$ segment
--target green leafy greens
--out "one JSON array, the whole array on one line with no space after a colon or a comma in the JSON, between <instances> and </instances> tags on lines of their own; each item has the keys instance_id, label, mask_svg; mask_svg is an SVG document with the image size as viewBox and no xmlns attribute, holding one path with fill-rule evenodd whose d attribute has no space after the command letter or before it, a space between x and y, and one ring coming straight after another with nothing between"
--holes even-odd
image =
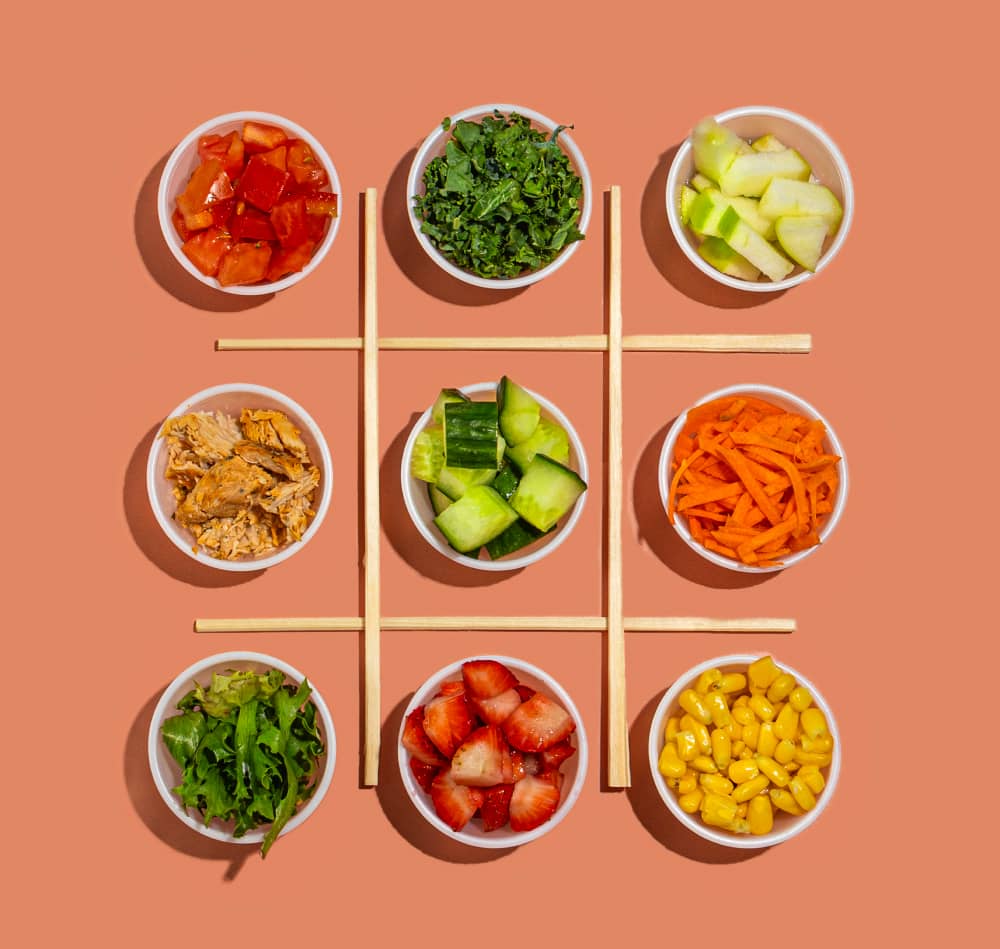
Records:
<instances>
[{"instance_id":1,"label":"green leafy greens","mask_svg":"<svg viewBox=\"0 0 1000 949\"><path fill-rule=\"evenodd\" d=\"M264 857L299 805L309 799L314 791L318 762L326 750L318 728L316 704L308 700L312 690L307 680L297 687L285 684L283 672L273 669L263 674L237 670L226 675L214 674L208 690L199 684L178 703L179 714L163 721L160 733L170 754L183 769L182 783L173 789L185 806L199 809L206 826L214 819L234 822L233 836L240 837L261 824L271 824L260 849Z\"/></svg>"},{"instance_id":2,"label":"green leafy greens","mask_svg":"<svg viewBox=\"0 0 1000 949\"><path fill-rule=\"evenodd\" d=\"M425 194L414 196L414 211L421 223L421 230L451 263L484 278L511 278L546 266L569 244L584 238L577 225L581 212L583 184L556 139L567 126L558 126L548 138L517 112L506 116L497 111L479 122L443 120L442 126L452 132L443 155L432 160L423 174Z\"/></svg>"}]
</instances>

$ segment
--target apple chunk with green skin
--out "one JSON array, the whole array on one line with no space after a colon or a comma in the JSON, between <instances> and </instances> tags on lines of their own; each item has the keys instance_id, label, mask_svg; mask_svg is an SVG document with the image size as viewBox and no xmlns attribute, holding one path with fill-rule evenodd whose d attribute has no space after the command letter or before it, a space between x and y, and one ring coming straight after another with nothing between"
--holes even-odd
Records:
<instances>
[{"instance_id":1,"label":"apple chunk with green skin","mask_svg":"<svg viewBox=\"0 0 1000 949\"><path fill-rule=\"evenodd\" d=\"M721 176L737 156L751 152L750 146L742 139L726 127L718 124L713 118L706 118L696 125L692 134L692 144L695 166L700 173L715 181L720 181Z\"/></svg>"},{"instance_id":2,"label":"apple chunk with green skin","mask_svg":"<svg viewBox=\"0 0 1000 949\"><path fill-rule=\"evenodd\" d=\"M781 217L774 223L778 241L783 250L796 262L809 271L814 272L820 258L824 242L829 232L829 223L825 218L816 216L803 216L799 217Z\"/></svg>"},{"instance_id":3,"label":"apple chunk with green skin","mask_svg":"<svg viewBox=\"0 0 1000 949\"><path fill-rule=\"evenodd\" d=\"M719 225L720 235L732 249L742 256L774 282L782 280L792 272L794 265L761 236L742 220L734 209L730 207L723 215Z\"/></svg>"},{"instance_id":4,"label":"apple chunk with green skin","mask_svg":"<svg viewBox=\"0 0 1000 949\"><path fill-rule=\"evenodd\" d=\"M728 195L740 195L758 198L775 178L808 181L811 171L811 167L794 148L778 152L751 152L737 156L719 179L721 190Z\"/></svg>"},{"instance_id":5,"label":"apple chunk with green skin","mask_svg":"<svg viewBox=\"0 0 1000 949\"><path fill-rule=\"evenodd\" d=\"M717 184L701 173L696 173L690 179L689 183L692 188L699 193L709 190L718 190Z\"/></svg>"},{"instance_id":6,"label":"apple chunk with green skin","mask_svg":"<svg viewBox=\"0 0 1000 949\"><path fill-rule=\"evenodd\" d=\"M707 237L698 247L698 254L715 269L729 276L752 281L756 281L760 275L760 270L731 248L725 241L717 237Z\"/></svg>"},{"instance_id":7,"label":"apple chunk with green skin","mask_svg":"<svg viewBox=\"0 0 1000 949\"><path fill-rule=\"evenodd\" d=\"M830 226L830 232L834 233L839 225L843 215L843 210L839 201L830 189L822 185L803 181L793 181L782 179L775 179L770 184L762 196L759 206L760 213L769 218L816 216L825 218Z\"/></svg>"},{"instance_id":8,"label":"apple chunk with green skin","mask_svg":"<svg viewBox=\"0 0 1000 949\"><path fill-rule=\"evenodd\" d=\"M723 215L728 208L732 207L741 218L767 240L775 240L773 221L760 214L757 200L736 196L724 195L716 189L709 189L696 197L690 206L688 223L698 236L725 237L719 230L719 225Z\"/></svg>"},{"instance_id":9,"label":"apple chunk with green skin","mask_svg":"<svg viewBox=\"0 0 1000 949\"><path fill-rule=\"evenodd\" d=\"M788 148L781 141L771 134L767 134L755 140L750 144L753 151L760 152L777 152L784 151Z\"/></svg>"}]
</instances>

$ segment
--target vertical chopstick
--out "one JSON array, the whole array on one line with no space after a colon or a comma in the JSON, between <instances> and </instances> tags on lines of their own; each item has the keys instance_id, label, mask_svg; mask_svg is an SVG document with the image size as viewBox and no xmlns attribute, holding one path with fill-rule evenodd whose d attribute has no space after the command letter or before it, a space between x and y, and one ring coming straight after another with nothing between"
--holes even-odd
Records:
<instances>
[{"instance_id":1,"label":"vertical chopstick","mask_svg":"<svg viewBox=\"0 0 1000 949\"><path fill-rule=\"evenodd\" d=\"M378 370L377 247L377 193L375 188L367 188L364 201L363 373L364 402L363 413L364 437L364 486L365 546L363 555L365 584L364 639L364 671L365 679L364 718L363 783L372 786L378 784L381 716L380 677L380 519L378 409Z\"/></svg>"},{"instance_id":2,"label":"vertical chopstick","mask_svg":"<svg viewBox=\"0 0 1000 949\"><path fill-rule=\"evenodd\" d=\"M621 300L622 265L621 224L621 191L618 185L610 187L609 214L608 341L608 426L607 621L608 785L614 789L631 786L626 699L625 643L623 603L622 537L623 466L622 453L622 359L623 337Z\"/></svg>"}]
</instances>

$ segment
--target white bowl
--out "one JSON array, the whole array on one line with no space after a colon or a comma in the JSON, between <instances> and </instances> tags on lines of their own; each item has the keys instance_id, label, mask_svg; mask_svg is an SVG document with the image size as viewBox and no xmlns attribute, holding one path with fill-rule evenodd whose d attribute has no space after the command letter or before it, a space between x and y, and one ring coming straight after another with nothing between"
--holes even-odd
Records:
<instances>
[{"instance_id":1,"label":"white bowl","mask_svg":"<svg viewBox=\"0 0 1000 949\"><path fill-rule=\"evenodd\" d=\"M445 271L465 283L488 289L508 290L528 286L555 272L575 253L582 241L575 241L564 248L553 261L538 270L512 278L484 278L459 268L444 257L421 230L421 224L413 210L413 197L424 193L423 176L425 169L433 159L445 153L446 144L452 133L439 124L428 136L415 155L408 177L406 196L408 218L418 241L430 258ZM581 233L586 234L592 212L591 177L582 153L567 131L559 133L558 142L582 182L583 190L581 214L577 226ZM451 115L451 128L460 120L479 121L497 111L507 115L514 111L530 120L533 126L551 134L559 124L532 109L510 104L476 106Z\"/></svg>"},{"instance_id":2,"label":"white bowl","mask_svg":"<svg viewBox=\"0 0 1000 949\"><path fill-rule=\"evenodd\" d=\"M690 410L713 400L732 395L751 395L808 418L821 421L826 429L825 444L830 453L841 457L837 467L839 483L832 510L819 531L820 544L785 556L782 564L769 567L758 567L741 563L711 551L693 539L684 517L675 515L673 527L690 548L714 564L734 571L751 574L774 572L788 568L816 552L829 539L842 516L848 493L849 479L847 460L840 441L829 422L809 403L788 391L764 384L744 384L731 386L709 393L681 412L667 433L660 456L658 473L661 501L666 512L672 475L671 462L677 440L681 433Z\"/></svg>"},{"instance_id":3,"label":"white bowl","mask_svg":"<svg viewBox=\"0 0 1000 949\"><path fill-rule=\"evenodd\" d=\"M154 783L166 805L184 824L201 834L215 840L239 844L260 844L268 832L268 825L253 829L238 838L232 836L232 826L217 819L207 826L196 809L187 809L172 789L182 782L182 769L170 754L161 738L160 729L164 720L178 714L177 703L193 688L196 681L208 685L214 672L223 673L229 669L263 672L273 667L284 672L287 680L299 685L306 676L284 661L268 655L249 651L231 651L210 656L186 668L166 689L154 709L147 741L148 758ZM320 761L314 794L288 822L278 836L283 836L302 824L317 808L326 794L332 780L336 758L336 739L333 721L325 701L310 678L312 690L310 700L316 705L326 752Z\"/></svg>"},{"instance_id":4,"label":"white bowl","mask_svg":"<svg viewBox=\"0 0 1000 949\"><path fill-rule=\"evenodd\" d=\"M497 561L476 558L454 550L433 523L435 515L430 501L427 483L413 477L410 472L413 449L418 434L430 424L431 408L428 408L415 423L405 444L401 466L401 486L407 511L416 528L432 547L450 560L478 570L498 572L516 570L526 567L549 555L567 539L581 517L588 491L583 493L565 519L547 534L515 556L509 556ZM559 408L542 396L530 390L526 390L541 406L543 415L566 429L570 444L569 464L589 486L587 461L581 439L569 420ZM489 393L495 394L497 382L485 382L462 387L460 391L474 399L477 395Z\"/></svg>"},{"instance_id":5,"label":"white bowl","mask_svg":"<svg viewBox=\"0 0 1000 949\"><path fill-rule=\"evenodd\" d=\"M313 464L319 468L321 475L316 513L300 540L289 544L269 556L236 560L223 560L212 556L200 548L196 552L194 535L175 521L173 516L177 503L172 491L173 483L164 476L167 454L165 442L158 431L153 441L148 458L146 476L147 492L155 518L171 542L189 557L216 569L241 572L265 569L286 560L303 547L317 532L329 508L333 484L333 466L326 440L317 424L304 408L284 394L269 388L249 383L233 383L215 386L201 391L185 400L166 416L164 421L193 411L222 412L238 418L243 408L275 409L283 412L300 431Z\"/></svg>"},{"instance_id":6,"label":"white bowl","mask_svg":"<svg viewBox=\"0 0 1000 949\"><path fill-rule=\"evenodd\" d=\"M826 786L817 796L816 807L797 817L775 809L774 827L771 833L759 836L736 834L704 824L699 814L688 815L679 807L676 793L669 788L658 767L658 760L664 744L664 735L667 719L680 711L678 699L682 691L694 685L702 672L718 667L723 673L739 671L745 674L747 665L764 655L764 653L728 655L708 660L687 671L675 681L657 706L650 728L648 743L648 757L654 784L670 812L691 831L706 839L723 846L741 849L757 849L773 846L794 837L815 822L829 804L838 783L842 760L841 742L835 719L829 705L813 684L793 668L776 661L779 668L793 675L798 683L808 689L812 696L814 706L823 712L834 743L831 766L824 770Z\"/></svg>"},{"instance_id":7,"label":"white bowl","mask_svg":"<svg viewBox=\"0 0 1000 949\"><path fill-rule=\"evenodd\" d=\"M397 741L398 764L403 785L418 811L429 823L447 837L471 846L488 849L512 848L531 842L549 832L565 818L581 794L585 781L588 763L588 743L582 718L575 704L564 688L545 671L520 659L497 655L474 655L452 663L430 676L412 697L404 712ZM462 663L477 659L492 659L504 664L515 674L520 682L559 702L573 718L576 728L571 738L578 751L562 764L563 789L557 810L549 821L530 831L516 832L508 826L488 832L483 829L480 818L475 817L460 831L455 831L437 816L430 795L419 786L409 766L409 754L401 743L407 717L412 711L430 700L443 682L462 678Z\"/></svg>"},{"instance_id":8,"label":"white bowl","mask_svg":"<svg viewBox=\"0 0 1000 949\"><path fill-rule=\"evenodd\" d=\"M797 149L811 166L815 179L831 189L843 206L844 214L837 232L824 251L817 265L817 274L831 262L844 243L851 226L854 210L853 184L847 164L837 145L823 129L804 117L788 110L769 106L747 106L722 112L715 116L717 122L728 127L743 139L754 139L770 132L789 147ZM729 276L715 269L698 254L699 241L692 231L680 222L679 203L681 187L696 173L690 136L678 149L669 170L666 186L666 208L670 228L681 249L694 265L713 280L736 289L754 292L774 292L786 290L809 279L813 274L798 265L786 279L775 282L768 280L749 281Z\"/></svg>"},{"instance_id":9,"label":"white bowl","mask_svg":"<svg viewBox=\"0 0 1000 949\"><path fill-rule=\"evenodd\" d=\"M320 142L304 128L291 120L272 113L252 111L239 111L221 115L208 120L189 133L171 153L160 179L157 200L159 222L165 241L176 259L185 270L202 283L221 291L238 295L262 295L278 292L300 281L317 267L329 250L337 234L344 201L340 181L332 161ZM280 127L292 137L301 139L309 145L328 173L330 190L338 196L338 215L331 220L323 239L316 248L311 259L300 272L290 274L276 281L249 285L221 286L216 278L204 275L183 253L181 240L171 220L177 196L183 192L191 175L200 163L198 144L200 137L212 134L225 135L232 131L241 131L245 121L255 121Z\"/></svg>"}]
</instances>

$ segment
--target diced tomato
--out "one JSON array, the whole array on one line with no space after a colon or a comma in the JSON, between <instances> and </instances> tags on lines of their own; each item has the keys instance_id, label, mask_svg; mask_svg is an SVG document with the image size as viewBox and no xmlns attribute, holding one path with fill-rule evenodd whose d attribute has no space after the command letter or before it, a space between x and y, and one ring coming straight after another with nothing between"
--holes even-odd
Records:
<instances>
[{"instance_id":1,"label":"diced tomato","mask_svg":"<svg viewBox=\"0 0 1000 949\"><path fill-rule=\"evenodd\" d=\"M212 226L213 221L212 212L207 209L203 209L192 212L186 212L178 209L182 216L185 226L189 232L196 232ZM178 205L180 200L178 197Z\"/></svg>"},{"instance_id":2,"label":"diced tomato","mask_svg":"<svg viewBox=\"0 0 1000 949\"><path fill-rule=\"evenodd\" d=\"M259 155L254 155L248 163L240 181L238 195L264 212L269 212L279 200L290 177L288 173L267 162Z\"/></svg>"},{"instance_id":3,"label":"diced tomato","mask_svg":"<svg viewBox=\"0 0 1000 949\"><path fill-rule=\"evenodd\" d=\"M171 219L176 231L182 242L187 241L191 236L192 232L185 226L183 215L179 209L175 209Z\"/></svg>"},{"instance_id":4,"label":"diced tomato","mask_svg":"<svg viewBox=\"0 0 1000 949\"><path fill-rule=\"evenodd\" d=\"M274 149L260 154L261 159L273 165L283 171L287 171L287 146L282 145Z\"/></svg>"},{"instance_id":5,"label":"diced tomato","mask_svg":"<svg viewBox=\"0 0 1000 949\"><path fill-rule=\"evenodd\" d=\"M248 152L255 153L271 150L287 141L287 136L283 130L275 126L249 121L244 123L242 139Z\"/></svg>"},{"instance_id":6,"label":"diced tomato","mask_svg":"<svg viewBox=\"0 0 1000 949\"><path fill-rule=\"evenodd\" d=\"M268 216L252 207L246 207L243 212L234 214L230 222L230 230L234 238L241 239L276 241L277 236Z\"/></svg>"},{"instance_id":7,"label":"diced tomato","mask_svg":"<svg viewBox=\"0 0 1000 949\"><path fill-rule=\"evenodd\" d=\"M318 241L323 237L326 231L328 222L338 214L338 204L337 195L326 193L312 193L305 195L307 219L307 227L311 238Z\"/></svg>"},{"instance_id":8,"label":"diced tomato","mask_svg":"<svg viewBox=\"0 0 1000 949\"><path fill-rule=\"evenodd\" d=\"M238 132L234 131L225 136L215 135L204 136L199 140L198 153L203 162L213 158L221 162L230 179L237 179L242 170L244 154L244 146Z\"/></svg>"},{"instance_id":9,"label":"diced tomato","mask_svg":"<svg viewBox=\"0 0 1000 949\"><path fill-rule=\"evenodd\" d=\"M195 216L206 209L208 205L231 197L234 193L231 182L220 161L212 158L198 166L192 175L185 190L177 199L177 206L185 217L185 222L189 229L198 229Z\"/></svg>"},{"instance_id":10,"label":"diced tomato","mask_svg":"<svg viewBox=\"0 0 1000 949\"><path fill-rule=\"evenodd\" d=\"M267 273L267 280L272 281L278 280L289 274L301 271L311 258L316 245L314 241L308 240L291 249L279 249L273 255Z\"/></svg>"},{"instance_id":11,"label":"diced tomato","mask_svg":"<svg viewBox=\"0 0 1000 949\"><path fill-rule=\"evenodd\" d=\"M209 205L208 210L212 218L212 226L224 229L228 229L229 220L233 213L236 201L235 195L222 201L218 201Z\"/></svg>"},{"instance_id":12,"label":"diced tomato","mask_svg":"<svg viewBox=\"0 0 1000 949\"><path fill-rule=\"evenodd\" d=\"M327 173L306 142L299 140L295 140L289 145L288 156L288 169L292 175L299 190L317 190L328 183Z\"/></svg>"},{"instance_id":13,"label":"diced tomato","mask_svg":"<svg viewBox=\"0 0 1000 949\"><path fill-rule=\"evenodd\" d=\"M241 242L234 245L225 255L219 268L218 277L220 285L225 286L250 284L258 282L265 277L272 252L271 244L263 242Z\"/></svg>"},{"instance_id":14,"label":"diced tomato","mask_svg":"<svg viewBox=\"0 0 1000 949\"><path fill-rule=\"evenodd\" d=\"M219 271L221 262L234 245L229 234L221 229L214 227L191 236L182 246L182 250L191 262L206 276L214 276Z\"/></svg>"},{"instance_id":15,"label":"diced tomato","mask_svg":"<svg viewBox=\"0 0 1000 949\"><path fill-rule=\"evenodd\" d=\"M305 197L300 196L284 200L275 206L271 212L271 222L281 246L286 249L295 247L307 240L309 236L307 221Z\"/></svg>"}]
</instances>

